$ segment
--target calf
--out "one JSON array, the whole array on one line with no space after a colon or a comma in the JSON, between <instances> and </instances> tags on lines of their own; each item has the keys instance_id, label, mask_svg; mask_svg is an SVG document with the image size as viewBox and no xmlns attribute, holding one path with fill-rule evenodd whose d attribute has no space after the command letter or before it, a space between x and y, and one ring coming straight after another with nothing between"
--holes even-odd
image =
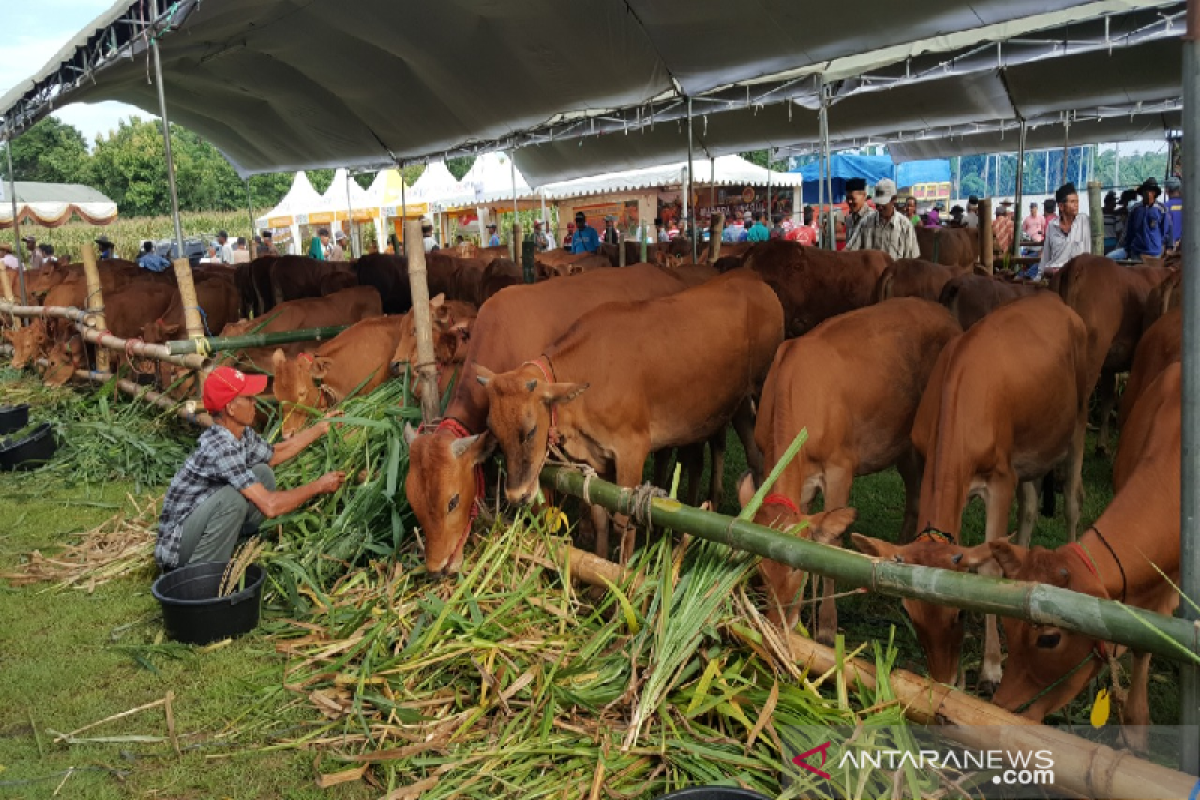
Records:
<instances>
[{"instance_id":1,"label":"calf","mask_svg":"<svg viewBox=\"0 0 1200 800\"><path fill-rule=\"evenodd\" d=\"M969 552L966 559L980 562L990 557L1007 578L1060 587L1171 616L1178 602L1180 544L1181 364L1175 361L1150 384L1129 416L1129 429L1141 435L1122 435L1115 458L1126 478L1118 488L1112 502L1080 540L1054 549L1016 547L1003 541L988 543L989 553ZM995 704L1038 722L1074 699L1106 664L1112 645L1051 625L1036 625L1017 619L1003 620L1009 655L1004 677L994 697ZM1146 727L1151 724L1148 699L1149 654L1134 653L1130 692L1123 706L1123 724Z\"/></svg>"},{"instance_id":2,"label":"calf","mask_svg":"<svg viewBox=\"0 0 1200 800\"><path fill-rule=\"evenodd\" d=\"M876 285L875 292L875 302L880 302L895 297L920 297L931 301L938 302L943 288L950 280L963 272L962 268L935 263L919 259L900 259L885 268Z\"/></svg>"},{"instance_id":3,"label":"calf","mask_svg":"<svg viewBox=\"0 0 1200 800\"><path fill-rule=\"evenodd\" d=\"M566 456L589 465L619 485L629 487L639 484L647 456L655 450L704 442L727 427L735 412L759 389L783 335L783 312L774 293L756 277L739 271L672 296L644 302L612 303L589 312L537 357L508 372L495 373L476 363L476 380L488 390L488 427L504 452L507 472L506 494L510 502L531 502L551 443L558 442ZM596 554L607 557L607 518L597 514ZM703 392L687 391L701 373L714 377ZM621 544L622 563L629 557L633 538L626 536Z\"/></svg>"},{"instance_id":4,"label":"calf","mask_svg":"<svg viewBox=\"0 0 1200 800\"><path fill-rule=\"evenodd\" d=\"M754 437L768 469L773 468L802 428L807 430L808 440L779 477L773 492L806 514L818 491L823 495L826 510L848 507L853 479L897 465L905 482L907 499L902 538L909 541L915 533L921 478L920 466L912 451L911 428L926 384L941 349L961 331L944 307L919 298L901 298L829 319L804 336L784 343L777 351L763 390ZM793 629L800 611L796 594L806 580L805 574L768 559L760 564L768 592L768 619ZM830 644L836 633L837 617L833 599L834 581L825 579L816 638ZM774 517L784 512L775 508L759 511L759 517Z\"/></svg>"},{"instance_id":5,"label":"calf","mask_svg":"<svg viewBox=\"0 0 1200 800\"><path fill-rule=\"evenodd\" d=\"M963 273L946 281L937 300L949 309L964 331L970 328L996 309L1014 301L1047 291L1041 286L1013 283L989 276L970 273Z\"/></svg>"},{"instance_id":6,"label":"calf","mask_svg":"<svg viewBox=\"0 0 1200 800\"><path fill-rule=\"evenodd\" d=\"M48 340L47 324L44 319L36 318L29 320L22 328L8 328L3 331L3 335L13 347L13 352L10 364L13 368L22 369L34 363L40 355Z\"/></svg>"},{"instance_id":7,"label":"calf","mask_svg":"<svg viewBox=\"0 0 1200 800\"><path fill-rule=\"evenodd\" d=\"M785 240L774 240L755 245L747 251L742 261L744 268L754 271L775 291L783 308L789 337L801 336L826 319L872 303L875 287L883 271L893 261L884 252L870 250L843 252L831 252Z\"/></svg>"},{"instance_id":8,"label":"calf","mask_svg":"<svg viewBox=\"0 0 1200 800\"><path fill-rule=\"evenodd\" d=\"M1094 355L1103 365L1096 384L1088 388L1097 390L1100 401L1100 427L1097 437L1096 451L1098 455L1107 454L1110 418L1116 402L1116 378L1118 373L1128 371L1132 365L1133 355L1142 332L1147 297L1151 290L1171 274L1165 267L1123 266L1108 258L1086 254L1075 257L1059 272L1057 286L1060 296L1083 320L1093 338Z\"/></svg>"},{"instance_id":9,"label":"calf","mask_svg":"<svg viewBox=\"0 0 1200 800\"><path fill-rule=\"evenodd\" d=\"M935 263L969 269L980 260L980 234L977 228L953 228L942 226L929 227L919 226L915 228L921 259Z\"/></svg>"},{"instance_id":10,"label":"calf","mask_svg":"<svg viewBox=\"0 0 1200 800\"><path fill-rule=\"evenodd\" d=\"M239 336L255 333L267 333L353 324L365 318L380 316L381 304L378 292L373 287L355 287L324 297L288 301L275 307L261 320L247 320L229 324L220 332L222 337ZM268 347L243 348L238 358L247 361L260 370L266 370L271 365L275 348ZM306 342L295 342L280 346L285 353L295 355L305 349Z\"/></svg>"},{"instance_id":11,"label":"calf","mask_svg":"<svg viewBox=\"0 0 1200 800\"><path fill-rule=\"evenodd\" d=\"M440 368L451 363L461 363L466 351L463 345L470 337L470 332L478 314L478 309L474 304L457 301L449 301L439 294L430 300L430 314L435 357ZM405 317L407 324L403 326L390 361L392 375L399 375L405 365L417 364L417 343L415 319L410 311Z\"/></svg>"},{"instance_id":12,"label":"calf","mask_svg":"<svg viewBox=\"0 0 1200 800\"><path fill-rule=\"evenodd\" d=\"M477 500L482 500L482 474L475 471L491 451L492 441L486 434L488 393L476 380L477 364L498 373L514 369L530 356L541 352L571 327L580 316L606 302L647 300L681 291L683 283L656 267L644 265L618 270L600 270L569 281L554 281L511 287L490 298L480 309L467 350L464 369L445 412L445 420L434 431L418 433L406 427L406 439L410 445L410 467L405 483L406 495L425 536L425 565L431 574L458 571Z\"/></svg>"},{"instance_id":13,"label":"calf","mask_svg":"<svg viewBox=\"0 0 1200 800\"><path fill-rule=\"evenodd\" d=\"M912 435L914 447L925 462L918 516L924 530L911 545L897 546L858 535L853 537L860 551L926 566L965 569L952 544L959 539L963 511L970 496L982 496L987 508L986 541L998 541L1006 536L1011 503L1020 482L1023 490L1018 540L1028 544L1036 505L1036 491L1030 481L1044 476L1059 462L1069 458L1066 498L1068 531L1075 540L1082 496L1081 478L1088 392L1100 365L1089 361L1089 334L1081 319L1054 294L1043 293L1002 306L945 347L938 359L916 414ZM962 613L956 609L908 599L904 601L928 660L931 677L940 682L951 682L958 670L963 634ZM996 683L1001 677L999 640L994 617L987 617L982 681Z\"/></svg>"}]
</instances>

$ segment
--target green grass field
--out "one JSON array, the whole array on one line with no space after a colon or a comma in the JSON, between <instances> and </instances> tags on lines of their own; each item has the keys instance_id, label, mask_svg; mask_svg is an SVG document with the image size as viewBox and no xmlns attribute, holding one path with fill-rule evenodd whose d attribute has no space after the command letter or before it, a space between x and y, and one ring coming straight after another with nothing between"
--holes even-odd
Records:
<instances>
[{"instance_id":1,"label":"green grass field","mask_svg":"<svg viewBox=\"0 0 1200 800\"><path fill-rule=\"evenodd\" d=\"M359 781L325 790L316 787L314 754L301 750L266 749L271 743L243 725L248 711L281 685L283 662L265 629L211 652L162 642L160 613L149 591L150 572L102 584L93 591L52 589L43 584L15 589L0 579L0 797L153 798L358 798L381 794ZM0 475L0 518L7 521L0 534L0 574L12 570L32 550L50 554L76 534L105 521L125 504L127 494L161 493L163 487L135 487L127 481L101 480L86 486L70 483L60 472ZM883 596L855 596L839 601L839 619L850 646L872 639L886 639L894 625L902 656L897 666L923 673L923 660L899 603ZM887 539L896 538L903 510L903 487L894 470L857 480L851 499L859 514L853 530ZM1153 720L1160 725L1178 723L1177 669L1157 660L1151 690ZM1084 524L1094 521L1110 498L1111 462L1089 454L1085 468ZM75 743L56 742L52 731L65 733L162 698L171 692L180 753L176 754L161 706L83 731ZM737 512L735 483L745 466L738 440L730 433L725 478L725 513ZM40 393L30 381L0 371L0 403ZM982 620L972 621L965 656L969 687L978 668ZM1058 517L1038 520L1034 543L1051 545L1064 540L1063 521ZM963 534L969 545L982 540L983 510L977 502L969 508ZM275 729L311 717L311 708L292 706L275 717ZM1090 694L1049 722L1085 720ZM280 616L281 610L265 609L268 618Z\"/></svg>"}]
</instances>

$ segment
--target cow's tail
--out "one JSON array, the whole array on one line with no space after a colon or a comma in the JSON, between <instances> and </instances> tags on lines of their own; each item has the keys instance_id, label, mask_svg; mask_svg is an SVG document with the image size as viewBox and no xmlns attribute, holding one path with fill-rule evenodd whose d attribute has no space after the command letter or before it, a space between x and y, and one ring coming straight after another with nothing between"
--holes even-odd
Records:
<instances>
[{"instance_id":1,"label":"cow's tail","mask_svg":"<svg viewBox=\"0 0 1200 800\"><path fill-rule=\"evenodd\" d=\"M957 318L956 307L961 289L961 282L952 279L944 285L939 295L938 302L949 310L954 317Z\"/></svg>"},{"instance_id":2,"label":"cow's tail","mask_svg":"<svg viewBox=\"0 0 1200 800\"><path fill-rule=\"evenodd\" d=\"M894 294L895 265L890 263L885 269L877 282L874 301L879 303L892 298Z\"/></svg>"}]
</instances>

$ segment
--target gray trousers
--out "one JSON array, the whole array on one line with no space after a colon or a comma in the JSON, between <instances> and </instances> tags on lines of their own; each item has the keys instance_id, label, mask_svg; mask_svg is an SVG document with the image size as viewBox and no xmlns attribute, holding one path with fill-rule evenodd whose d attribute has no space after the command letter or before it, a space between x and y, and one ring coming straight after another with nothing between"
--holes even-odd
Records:
<instances>
[{"instance_id":1,"label":"gray trousers","mask_svg":"<svg viewBox=\"0 0 1200 800\"><path fill-rule=\"evenodd\" d=\"M200 503L182 523L179 560L179 567L192 563L215 561L229 561L239 540L253 536L265 518L259 509L251 503L234 487L226 485ZM276 485L274 473L267 464L252 466L252 473L267 490L274 492Z\"/></svg>"}]
</instances>

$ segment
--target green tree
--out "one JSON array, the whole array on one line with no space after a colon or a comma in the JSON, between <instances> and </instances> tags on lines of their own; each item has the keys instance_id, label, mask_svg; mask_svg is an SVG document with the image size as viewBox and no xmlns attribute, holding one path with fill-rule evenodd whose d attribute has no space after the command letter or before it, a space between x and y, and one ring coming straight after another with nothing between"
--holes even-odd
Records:
<instances>
[{"instance_id":1,"label":"green tree","mask_svg":"<svg viewBox=\"0 0 1200 800\"><path fill-rule=\"evenodd\" d=\"M123 216L167 215L170 211L163 144L159 125L151 121L145 121L135 116L119 122L117 129L97 138L90 166L91 179L89 183L104 193L117 204Z\"/></svg>"},{"instance_id":2,"label":"green tree","mask_svg":"<svg viewBox=\"0 0 1200 800\"><path fill-rule=\"evenodd\" d=\"M78 129L49 115L13 141L12 155L15 180L26 181L61 183L78 183L87 181L87 167L90 158L83 135ZM8 180L7 152L0 148L0 176Z\"/></svg>"},{"instance_id":3,"label":"green tree","mask_svg":"<svg viewBox=\"0 0 1200 800\"><path fill-rule=\"evenodd\" d=\"M765 168L768 166L770 151L765 149L739 153L741 157L752 163ZM779 160L770 161L769 168L774 171L788 171L788 160L786 158ZM703 172L697 166L697 180L703 179Z\"/></svg>"},{"instance_id":4,"label":"green tree","mask_svg":"<svg viewBox=\"0 0 1200 800\"><path fill-rule=\"evenodd\" d=\"M446 159L446 165L448 170L456 180L462 180L463 176L470 170L475 161L475 156L461 156Z\"/></svg>"}]
</instances>

